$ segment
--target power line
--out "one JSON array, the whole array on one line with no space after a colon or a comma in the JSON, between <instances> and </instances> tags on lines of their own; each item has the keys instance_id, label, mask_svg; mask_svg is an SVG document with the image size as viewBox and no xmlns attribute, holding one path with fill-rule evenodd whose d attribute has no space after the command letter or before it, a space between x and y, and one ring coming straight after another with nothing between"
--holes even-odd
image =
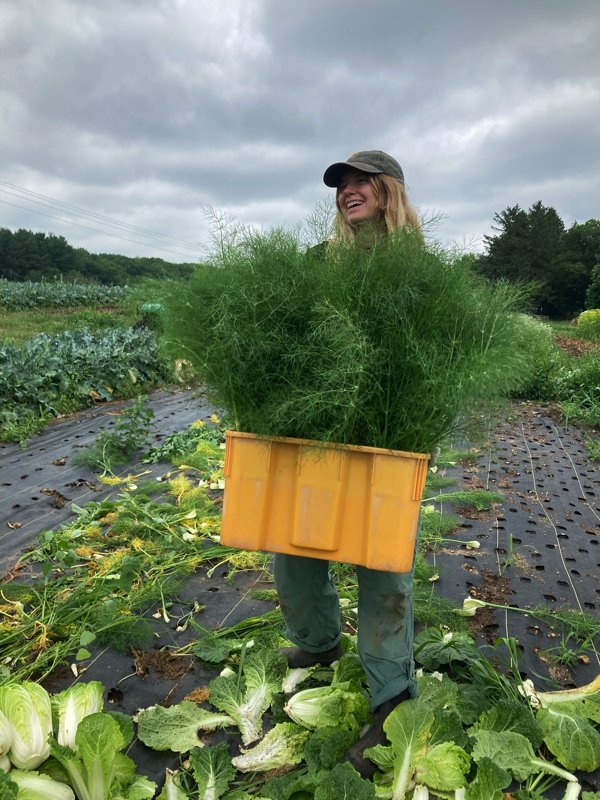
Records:
<instances>
[{"instance_id":1,"label":"power line","mask_svg":"<svg viewBox=\"0 0 600 800\"><path fill-rule=\"evenodd\" d=\"M147 247L151 245L147 242L142 242L122 236L112 232L95 228L88 226L33 209L22 206L0 198L0 202L23 210L53 219L67 224L74 225L78 227L98 233L110 235L112 237ZM158 245L152 245L157 249L166 252L174 253L179 256L185 256L186 254L179 251L172 250ZM198 255L196 251L194 258Z\"/></svg>"},{"instance_id":2,"label":"power line","mask_svg":"<svg viewBox=\"0 0 600 800\"><path fill-rule=\"evenodd\" d=\"M0 179L0 191L25 201L48 207L52 210L61 211L68 211L80 217L129 233L189 249L195 249L201 247L201 243L197 242L179 239L165 234L158 234L153 231L104 215L89 210L79 206L61 201ZM24 210L34 210L25 207ZM69 224L79 224L73 222Z\"/></svg>"},{"instance_id":3,"label":"power line","mask_svg":"<svg viewBox=\"0 0 600 800\"><path fill-rule=\"evenodd\" d=\"M88 217L95 219L111 226L119 227L138 234L166 240L180 245L196 247L202 245L198 242L193 242L182 240L163 234L157 234L153 231L126 223L120 220L91 211L80 206L64 202L27 189L0 179L0 186L7 186L17 192L10 192L6 189L0 189L5 192L24 199L44 205L55 206L74 212L77 216ZM22 198L21 195L27 195Z\"/></svg>"}]
</instances>

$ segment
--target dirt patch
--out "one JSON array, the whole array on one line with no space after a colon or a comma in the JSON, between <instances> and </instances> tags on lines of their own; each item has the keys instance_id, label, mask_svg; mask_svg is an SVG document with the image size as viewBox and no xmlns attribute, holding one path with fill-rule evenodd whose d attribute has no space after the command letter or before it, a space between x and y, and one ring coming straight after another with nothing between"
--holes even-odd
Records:
<instances>
[{"instance_id":1,"label":"dirt patch","mask_svg":"<svg viewBox=\"0 0 600 800\"><path fill-rule=\"evenodd\" d=\"M587 353L599 349L597 345L588 341L559 335L555 335L555 341L559 348L570 355L578 358Z\"/></svg>"},{"instance_id":2,"label":"dirt patch","mask_svg":"<svg viewBox=\"0 0 600 800\"><path fill-rule=\"evenodd\" d=\"M468 590L471 597L490 603L501 605L507 605L510 596L514 593L510 587L508 578L495 574L487 569L480 573L483 581L481 585L470 585ZM493 644L498 634L499 625L496 621L496 609L484 607L477 610L475 616L469 619L469 626L473 635L482 634L488 643Z\"/></svg>"},{"instance_id":3,"label":"dirt patch","mask_svg":"<svg viewBox=\"0 0 600 800\"><path fill-rule=\"evenodd\" d=\"M478 510L472 507L460 506L456 510L458 514L462 517L473 520L486 520L491 519L494 513L493 509L483 510Z\"/></svg>"},{"instance_id":4,"label":"dirt patch","mask_svg":"<svg viewBox=\"0 0 600 800\"><path fill-rule=\"evenodd\" d=\"M137 675L144 677L151 675L153 672L164 678L173 679L180 678L188 672L193 665L194 659L190 656L176 657L165 651L158 650L144 651L138 651L132 647L132 654L134 658L135 670Z\"/></svg>"}]
</instances>

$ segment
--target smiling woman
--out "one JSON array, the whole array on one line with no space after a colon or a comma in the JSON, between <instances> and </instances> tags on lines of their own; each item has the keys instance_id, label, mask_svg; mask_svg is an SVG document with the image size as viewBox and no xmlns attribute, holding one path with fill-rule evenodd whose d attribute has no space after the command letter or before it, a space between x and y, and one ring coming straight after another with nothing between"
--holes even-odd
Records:
<instances>
[{"instance_id":1,"label":"smiling woman","mask_svg":"<svg viewBox=\"0 0 600 800\"><path fill-rule=\"evenodd\" d=\"M530 368L518 314L522 289L490 284L471 271L469 261L427 245L404 192L403 172L395 159L380 151L363 151L326 169L323 180L336 191L338 210L337 234L327 245L306 249L296 234L280 229L262 235L251 231L216 250L211 260L199 266L192 281L166 300L166 337L182 355L195 363L216 407L228 409L238 433L260 437L281 437L428 454L481 399L498 397L500 387L516 385ZM375 766L364 754L365 749L387 742L382 724L394 708L416 693L413 653L413 547L417 518L411 530L411 549L405 561L380 569L357 565L359 590L357 650L366 675L373 712L372 726L345 755L363 777L375 773ZM328 568L335 546L318 558L295 550L274 553L274 576L289 641L285 654L290 668L332 664L343 652L339 599ZM317 505L305 502L308 492L295 492L288 502L277 457L277 489L268 493L264 511L283 508L306 519L305 511ZM343 511L359 520L357 533L349 519L336 528L337 542L366 541L367 514L356 514L356 504L336 487ZM392 531L395 523L406 522L407 511L396 506L384 536L399 550L408 539ZM256 463L242 467L241 485L252 488L251 513L256 513ZM376 475L363 470L355 480L361 497ZM304 527L312 542L322 520L312 518ZM275 527L286 535L292 526L278 518ZM235 524L236 532L248 531L248 517ZM231 497L232 462L225 496ZM239 500L227 501L227 508L243 506ZM322 474L317 482L321 495L325 491ZM339 460L335 480L344 473ZM402 482L387 478L389 487ZM417 485L405 479L404 489Z\"/></svg>"},{"instance_id":2,"label":"smiling woman","mask_svg":"<svg viewBox=\"0 0 600 800\"><path fill-rule=\"evenodd\" d=\"M390 233L401 228L420 229L418 215L409 202L406 194L403 171L399 163L392 157L381 150L355 152L346 161L332 164L324 173L324 182L328 186L336 189L336 204L338 212L335 221L336 238L345 241L353 241L359 232L363 233L366 228L377 233Z\"/></svg>"}]
</instances>

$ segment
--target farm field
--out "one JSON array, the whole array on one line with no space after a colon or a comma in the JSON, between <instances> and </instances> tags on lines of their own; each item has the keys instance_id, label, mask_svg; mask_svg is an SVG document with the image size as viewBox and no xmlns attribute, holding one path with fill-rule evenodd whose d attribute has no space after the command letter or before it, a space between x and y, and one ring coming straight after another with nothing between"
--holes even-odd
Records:
<instances>
[{"instance_id":1,"label":"farm field","mask_svg":"<svg viewBox=\"0 0 600 800\"><path fill-rule=\"evenodd\" d=\"M375 798L374 785L352 773L341 757L362 718L358 709L349 723L295 724L295 755L247 767L239 760L256 742L234 711L259 674L270 687L259 718L259 736L291 734L277 649L283 640L283 625L272 582L269 554L236 551L219 543L223 479L223 432L227 424L198 389L162 388L129 400L101 399L102 380L88 389L96 393L94 406L54 420L22 442L0 442L0 683L36 681L54 696L72 686L100 682L103 712L121 712L131 733L122 737L123 749L140 778L114 797L151 798L221 797L230 800L339 797L340 786L359 797ZM420 718L443 706L447 728L439 745L427 739L424 752L434 765L441 748L467 784L467 764L485 744L485 733L520 737L512 742L522 748L525 735L549 762L562 764L562 773L551 775L544 766L515 781L502 766L500 752L485 786L470 785L468 798L530 800L564 798L569 773L580 780L584 800L595 800L600 788L600 740L594 695L563 706L567 738L556 737L545 708L540 712L520 694L527 689L540 694L592 684L600 673L600 480L594 459L596 399L572 389L594 372L595 346L560 331L561 347L531 382L536 399L514 401L486 423L486 433L476 441L446 446L429 474L422 506L423 524L415 575L416 659L420 671L420 700L409 701L401 725L409 725L411 703ZM345 682L348 693L361 695L362 673L356 661L356 581L353 567L333 564L343 608L345 654L339 668L316 670L293 690ZM217 711L228 720L221 729L201 716ZM418 755L406 798L416 797L417 765ZM430 796L445 798L462 796L447 786ZM124 441L128 444L123 459L111 446ZM219 787L216 794L205 794L212 779ZM549 403L543 396L550 384L555 395ZM139 384L132 381L127 393L134 398Z\"/></svg>"},{"instance_id":2,"label":"farm field","mask_svg":"<svg viewBox=\"0 0 600 800\"><path fill-rule=\"evenodd\" d=\"M587 638L576 625L596 619L596 638L600 627L600 481L587 453L584 434L555 421L547 407L515 403L508 420L498 426L488 445L444 461L435 475L453 482L443 492L497 491L503 499L480 510L468 506L468 495L446 503L443 498L425 502L425 514L456 515L448 533L430 532L425 557L429 576L439 574L437 582L422 580L418 594L418 630L431 623L438 602L450 601L458 610L467 596L489 603L472 618L456 617L457 626L499 663L507 660L503 640L517 642L521 677L540 685L568 687L588 683L598 674L600 663L593 638ZM195 568L141 615L139 625L151 625L153 643L126 648L90 643L86 659L72 660L80 681L98 680L105 686L108 707L132 715L140 708L155 704L173 706L203 690L222 668L213 659L228 659L226 646L215 656L201 646L207 630L218 631L225 641L278 625L277 604L267 596L272 588L268 558L209 552L204 559L202 541L197 541ZM0 550L7 588L29 582L39 573L39 560L18 560L44 530L72 529L73 509L130 491L131 482L164 476L173 470L169 463L127 465L117 473L132 476L116 486L101 484L96 473L72 465L71 457L114 421L121 408L119 404L55 423L24 450L4 445L0 475L4 498ZM209 424L213 411L198 394L162 392L150 399L160 440L200 419ZM129 752L143 774L160 784L166 769L178 769L179 754L154 751L137 738ZM64 689L75 680L71 670L55 667L42 681L52 693ZM584 775L589 789L600 790L600 773ZM203 737L212 744L233 740L220 731ZM351 608L346 615L346 634L352 636L355 620ZM186 476L196 484L198 474L188 469ZM433 488L425 497L438 498L440 491ZM476 541L480 547L467 548L465 541Z\"/></svg>"}]
</instances>

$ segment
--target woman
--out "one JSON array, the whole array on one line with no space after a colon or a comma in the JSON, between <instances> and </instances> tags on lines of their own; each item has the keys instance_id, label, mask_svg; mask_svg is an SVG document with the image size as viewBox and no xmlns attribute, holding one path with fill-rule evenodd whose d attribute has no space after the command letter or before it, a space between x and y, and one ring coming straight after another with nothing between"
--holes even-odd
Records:
<instances>
[{"instance_id":1,"label":"woman","mask_svg":"<svg viewBox=\"0 0 600 800\"><path fill-rule=\"evenodd\" d=\"M387 741L382 726L385 719L398 703L416 694L413 655L413 629L412 572L397 574L359 567L357 571L359 589L358 612L358 651L367 676L374 717L370 730L345 754L347 758L364 777L375 773L375 766L362 755L364 749ZM333 164L325 171L323 178L326 185L336 189L335 241L353 242L364 246L381 236L403 227L420 230L417 214L407 201L402 170L396 159L381 151L361 151L350 156L347 161ZM286 624L286 636L298 646L284 650L291 668L317 664L328 665L339 658L343 651L340 644L341 622L338 596L330 576L328 561L281 554L276 554L274 564L275 581Z\"/></svg>"}]
</instances>

